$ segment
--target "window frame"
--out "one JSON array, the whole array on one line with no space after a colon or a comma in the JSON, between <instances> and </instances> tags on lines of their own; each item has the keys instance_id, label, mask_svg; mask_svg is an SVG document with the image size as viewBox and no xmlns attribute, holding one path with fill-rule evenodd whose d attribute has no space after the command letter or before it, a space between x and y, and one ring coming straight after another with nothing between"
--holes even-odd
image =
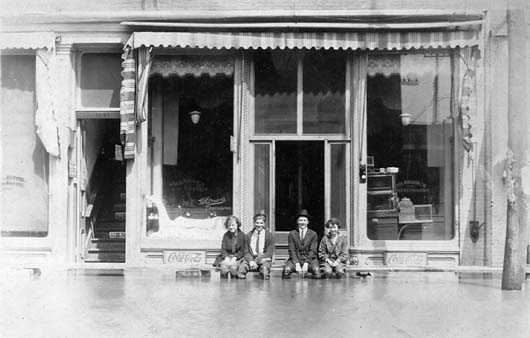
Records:
<instances>
[{"instance_id":1,"label":"window frame","mask_svg":"<svg viewBox=\"0 0 530 338\"><path fill-rule=\"evenodd\" d=\"M324 141L324 217L328 220L331 216L330 197L331 193L330 178L331 172L330 168L331 146L335 144L344 144L346 148L346 192L345 209L346 219L341 221L343 225L340 229L340 233L348 237L348 243L351 243L350 235L354 224L354 219L351 208L354 189L352 182L353 178L351 165L353 157L352 148L354 148L351 121L354 114L352 102L352 89L353 51L346 51L345 58L345 90L344 94L345 104L344 121L345 125L344 133L316 134L303 134L303 67L302 63L303 53L299 53L297 75L297 134L281 134L277 133L255 134L255 81L256 77L254 57L253 53L250 59L249 104L249 141L251 148L250 153L249 166L253 172L254 168L255 144L270 144L270 163L269 202L271 213L268 221L271 233L287 234L283 231L276 232L275 214L271 211L275 210L276 152L276 141ZM253 182L250 191L251 204L254 209L255 187Z\"/></svg>"}]
</instances>

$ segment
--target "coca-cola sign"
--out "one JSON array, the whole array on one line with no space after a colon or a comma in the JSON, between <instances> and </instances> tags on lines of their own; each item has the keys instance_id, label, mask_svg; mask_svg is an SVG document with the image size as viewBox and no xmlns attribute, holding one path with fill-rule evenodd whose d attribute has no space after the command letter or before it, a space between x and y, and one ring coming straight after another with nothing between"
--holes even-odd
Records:
<instances>
[{"instance_id":1,"label":"coca-cola sign","mask_svg":"<svg viewBox=\"0 0 530 338\"><path fill-rule=\"evenodd\" d=\"M165 250L164 253L164 263L167 264L181 265L190 266L204 264L206 259L205 251L169 251Z\"/></svg>"},{"instance_id":2,"label":"coca-cola sign","mask_svg":"<svg viewBox=\"0 0 530 338\"><path fill-rule=\"evenodd\" d=\"M404 252L400 253L394 252L386 252L385 255L385 265L396 266L427 266L427 253L416 253Z\"/></svg>"}]
</instances>

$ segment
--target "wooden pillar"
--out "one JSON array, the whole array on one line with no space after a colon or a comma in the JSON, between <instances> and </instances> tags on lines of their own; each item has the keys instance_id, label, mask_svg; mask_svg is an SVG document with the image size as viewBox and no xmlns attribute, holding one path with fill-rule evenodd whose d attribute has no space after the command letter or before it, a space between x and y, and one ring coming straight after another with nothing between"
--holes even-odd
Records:
<instances>
[{"instance_id":1,"label":"wooden pillar","mask_svg":"<svg viewBox=\"0 0 530 338\"><path fill-rule=\"evenodd\" d=\"M504 176L508 194L507 199L507 225L502 284L502 290L520 290L524 281L524 271L528 240L528 210L530 202L530 188L526 187L530 173L530 145L528 107L527 63L526 54L528 50L526 11L526 0L509 0L507 15L508 19L509 63L509 82L508 141L509 151L507 156Z\"/></svg>"},{"instance_id":2,"label":"wooden pillar","mask_svg":"<svg viewBox=\"0 0 530 338\"><path fill-rule=\"evenodd\" d=\"M126 177L126 264L129 266L140 266L144 265L143 257L141 251L141 243L145 235L145 197L150 192L149 187L150 182L148 176L148 159L149 151L148 128L150 121L146 120L136 124L136 154L134 159L127 160ZM149 97L145 97L145 105L143 105L137 91L137 95L135 99L135 103L137 119L147 117L147 112L146 110L149 105ZM147 64L148 54L145 50L138 53L137 66L137 86L141 75Z\"/></svg>"},{"instance_id":3,"label":"wooden pillar","mask_svg":"<svg viewBox=\"0 0 530 338\"><path fill-rule=\"evenodd\" d=\"M73 189L68 178L68 150L75 118L73 107L75 70L73 66L71 53L72 49L72 44L57 44L54 59L49 65L51 71L50 78L53 101L58 128L59 138L59 151L60 157L50 157L50 204L53 211L50 215L50 224L53 228L50 234L53 242L53 251L57 261L65 263L73 263L75 256L75 240L77 231L75 222L71 222L72 211L69 199Z\"/></svg>"},{"instance_id":4,"label":"wooden pillar","mask_svg":"<svg viewBox=\"0 0 530 338\"><path fill-rule=\"evenodd\" d=\"M239 215L243 224L242 228L245 232L250 231L253 227L253 216L256 211L251 209L254 196L251 196L251 185L253 184L250 165L250 158L249 129L250 119L249 115L250 109L250 91L249 87L250 75L251 57L248 52L244 52L236 57L237 64L235 68L234 79L237 93L235 93L236 100L233 102L238 105L234 107L235 115L234 128L236 128L233 134L239 142L233 162L234 164L234 182L238 182L239 186L234 188L233 214Z\"/></svg>"}]
</instances>

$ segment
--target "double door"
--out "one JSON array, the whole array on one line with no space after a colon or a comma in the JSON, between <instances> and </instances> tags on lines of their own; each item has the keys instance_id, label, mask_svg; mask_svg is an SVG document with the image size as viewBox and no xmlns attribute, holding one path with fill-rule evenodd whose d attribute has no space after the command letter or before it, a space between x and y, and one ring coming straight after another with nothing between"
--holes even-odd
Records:
<instances>
[{"instance_id":1,"label":"double door","mask_svg":"<svg viewBox=\"0 0 530 338\"><path fill-rule=\"evenodd\" d=\"M296 229L296 215L299 210L305 209L311 214L309 227L318 233L320 239L324 234L325 230L324 223L331 217L338 217L342 223L341 229L346 230L350 215L348 206L350 197L349 184L349 143L341 141L317 140L273 140L266 142L259 142L253 143L253 167L254 173L253 196L253 206L255 211L264 210L268 216L270 229L275 233L279 255L286 254L287 236L289 231Z\"/></svg>"}]
</instances>

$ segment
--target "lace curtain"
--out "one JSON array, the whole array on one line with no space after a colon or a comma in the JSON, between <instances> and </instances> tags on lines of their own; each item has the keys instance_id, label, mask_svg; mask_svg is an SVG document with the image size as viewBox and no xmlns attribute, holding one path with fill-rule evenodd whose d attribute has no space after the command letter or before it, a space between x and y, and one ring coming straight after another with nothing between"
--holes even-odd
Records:
<instances>
[{"instance_id":1,"label":"lace curtain","mask_svg":"<svg viewBox=\"0 0 530 338\"><path fill-rule=\"evenodd\" d=\"M154 58L151 70L151 74L157 74L166 77L172 75L176 75L182 77L187 75L191 75L197 77L204 75L214 76L218 74L223 74L227 76L232 76L234 69L234 61L231 55L181 55L177 56L158 56Z\"/></svg>"}]
</instances>

